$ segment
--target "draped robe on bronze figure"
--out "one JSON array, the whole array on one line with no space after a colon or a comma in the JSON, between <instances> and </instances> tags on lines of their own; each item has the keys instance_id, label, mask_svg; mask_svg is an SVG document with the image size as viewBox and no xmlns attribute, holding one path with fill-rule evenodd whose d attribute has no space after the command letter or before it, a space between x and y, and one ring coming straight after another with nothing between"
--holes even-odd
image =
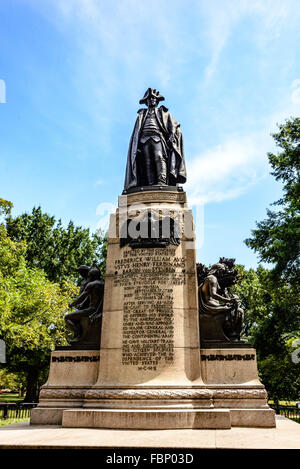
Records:
<instances>
[{"instance_id":1,"label":"draped robe on bronze figure","mask_svg":"<svg viewBox=\"0 0 300 469\"><path fill-rule=\"evenodd\" d=\"M179 124L172 116L164 106L160 106L159 108L155 108L155 113L160 129L162 137L161 141L164 153L166 155L168 163L168 185L174 186L178 183L186 183L186 171L184 157L183 139ZM127 190L133 187L139 186L138 173L138 155L140 135L146 118L148 113L148 109L144 108L138 111L138 115L130 141L127 160L124 189ZM175 136L173 144L166 145L171 134Z\"/></svg>"}]
</instances>

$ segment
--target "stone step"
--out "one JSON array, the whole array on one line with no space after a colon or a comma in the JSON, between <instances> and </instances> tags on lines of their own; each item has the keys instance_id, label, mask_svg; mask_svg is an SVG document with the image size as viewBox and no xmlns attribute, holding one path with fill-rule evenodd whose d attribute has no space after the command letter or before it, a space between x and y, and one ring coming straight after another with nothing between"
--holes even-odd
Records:
<instances>
[{"instance_id":1,"label":"stone step","mask_svg":"<svg viewBox=\"0 0 300 469\"><path fill-rule=\"evenodd\" d=\"M179 409L157 410L148 409L146 410L96 409L73 409L63 411L62 423L62 427L67 428L75 427L80 428L142 429L186 429L190 428L201 429L231 429L230 411L226 409L187 409L183 410Z\"/></svg>"}]
</instances>

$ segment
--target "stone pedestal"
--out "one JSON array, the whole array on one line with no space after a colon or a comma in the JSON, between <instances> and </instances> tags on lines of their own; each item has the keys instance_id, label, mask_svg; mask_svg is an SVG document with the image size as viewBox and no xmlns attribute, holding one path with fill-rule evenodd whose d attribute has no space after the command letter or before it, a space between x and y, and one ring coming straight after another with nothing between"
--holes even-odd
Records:
<instances>
[{"instance_id":1,"label":"stone pedestal","mask_svg":"<svg viewBox=\"0 0 300 469\"><path fill-rule=\"evenodd\" d=\"M197 303L196 260L191 212L186 208L186 197L185 192L156 190L120 196L118 211L111 219L110 234L108 248L100 359L101 364L97 381L86 394L82 412L64 412L62 426L78 425L129 428L184 428L211 427L228 428L230 424L229 412L218 411L219 418L214 417L215 411L212 407L211 392L205 388L201 376L199 330ZM162 236L166 244L160 242L154 233L160 222L165 232ZM168 231L175 222L180 231L179 240L175 241L176 235ZM151 239L147 237L147 222L150 218L153 230ZM120 240L119 233L126 237ZM127 235L122 227L128 228Z\"/></svg>"},{"instance_id":2,"label":"stone pedestal","mask_svg":"<svg viewBox=\"0 0 300 469\"><path fill-rule=\"evenodd\" d=\"M230 411L231 426L268 427L275 427L275 412L267 405L267 394L265 388L258 378L257 370L256 351L252 347L244 348L201 349L201 375L206 386L213 394L213 405L215 409L226 409Z\"/></svg>"},{"instance_id":3,"label":"stone pedestal","mask_svg":"<svg viewBox=\"0 0 300 469\"><path fill-rule=\"evenodd\" d=\"M92 361L93 367L83 373L74 374L68 366L59 362L52 362L49 380L42 389L40 403L33 413L32 423L46 423L52 405L55 416L63 408L56 420L61 419L62 427L91 427L133 429L210 428L229 428L233 425L264 426L275 426L274 412L267 406L264 386L258 381L255 349L200 349L195 240L191 211L187 208L185 192L176 190L155 190L129 194L120 197L117 212L111 216L108 245L103 312L99 369ZM153 227L151 240L145 237L145 220L150 220ZM177 230L168 230L170 226L180 228L180 237ZM157 229L163 230L159 238Z\"/></svg>"},{"instance_id":4,"label":"stone pedestal","mask_svg":"<svg viewBox=\"0 0 300 469\"><path fill-rule=\"evenodd\" d=\"M48 379L41 389L38 406L31 411L31 424L51 424L60 425L62 422L62 416L64 409L82 407L85 394L96 381L98 374L100 356L99 351L89 350L60 350L51 353L50 370Z\"/></svg>"}]
</instances>

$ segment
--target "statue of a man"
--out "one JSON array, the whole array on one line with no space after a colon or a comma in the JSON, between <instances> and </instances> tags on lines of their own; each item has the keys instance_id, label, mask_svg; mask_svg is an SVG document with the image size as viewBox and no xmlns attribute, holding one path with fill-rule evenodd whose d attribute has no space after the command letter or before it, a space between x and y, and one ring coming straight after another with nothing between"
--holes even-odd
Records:
<instances>
[{"instance_id":1,"label":"statue of a man","mask_svg":"<svg viewBox=\"0 0 300 469\"><path fill-rule=\"evenodd\" d=\"M80 294L84 291L85 287L88 282L88 274L90 270L90 267L86 265L82 265L77 268L77 270L78 272L82 278L82 280L80 284L80 288L79 293Z\"/></svg>"},{"instance_id":2,"label":"statue of a man","mask_svg":"<svg viewBox=\"0 0 300 469\"><path fill-rule=\"evenodd\" d=\"M91 326L98 320L101 319L102 314L104 290L104 282L101 278L100 270L96 267L92 267L89 271L85 284L81 287L79 296L69 305L70 309L74 306L79 306L75 311L70 313L65 316L65 321L66 325L75 335L71 342L72 343L77 342L81 339L82 333L81 319L88 316Z\"/></svg>"},{"instance_id":3,"label":"statue of a man","mask_svg":"<svg viewBox=\"0 0 300 469\"><path fill-rule=\"evenodd\" d=\"M244 312L239 305L239 299L236 295L228 296L225 289L224 294L221 294L221 289L219 282L222 278L228 272L228 268L223 263L217 263L212 266L207 273L204 279L200 284L198 288L200 319L201 321L201 314L212 316L223 316L224 320L223 328L227 337L234 341L239 341L244 319Z\"/></svg>"},{"instance_id":4,"label":"statue of a man","mask_svg":"<svg viewBox=\"0 0 300 469\"><path fill-rule=\"evenodd\" d=\"M180 128L180 124L172 117L167 108L163 106L157 107L159 102L165 99L159 92L149 87L144 96L140 101L140 104L146 104L148 108L143 108L138 111L138 115L130 142L129 146L124 188L125 191L131 188L136 187L157 185L160 186L176 186L177 183L186 183L186 171L184 157L183 140Z\"/></svg>"},{"instance_id":5,"label":"statue of a man","mask_svg":"<svg viewBox=\"0 0 300 469\"><path fill-rule=\"evenodd\" d=\"M236 305L237 299L234 297L226 297L219 294L218 292L220 288L218 280L219 273L224 272L226 269L224 265L220 263L217 263L212 266L209 271L207 276L204 281L201 287L201 292L204 304L208 307L211 314L216 314L219 312L225 312L232 308L232 305Z\"/></svg>"}]
</instances>

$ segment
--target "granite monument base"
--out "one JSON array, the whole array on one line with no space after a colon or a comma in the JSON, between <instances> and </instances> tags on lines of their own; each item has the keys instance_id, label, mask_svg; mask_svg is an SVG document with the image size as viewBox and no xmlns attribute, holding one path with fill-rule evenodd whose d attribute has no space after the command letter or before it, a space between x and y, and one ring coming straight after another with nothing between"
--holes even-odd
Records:
<instances>
[{"instance_id":1,"label":"granite monument base","mask_svg":"<svg viewBox=\"0 0 300 469\"><path fill-rule=\"evenodd\" d=\"M245 349L201 349L201 372L203 379L203 385L198 387L182 388L170 387L142 388L122 388L102 389L93 387L87 392L81 409L68 409L63 412L62 427L79 427L133 429L150 429L203 428L228 429L232 427L261 427L270 428L275 427L275 412L267 405L267 394L257 375L257 367L255 349L251 348Z\"/></svg>"},{"instance_id":2,"label":"granite monument base","mask_svg":"<svg viewBox=\"0 0 300 469\"><path fill-rule=\"evenodd\" d=\"M95 351L57 351L52 354L49 379L41 392L39 406L33 411L31 423L58 423L65 427L80 427L134 429L160 429L201 428L228 429L232 426L275 426L275 413L267 405L265 388L258 379L255 350L251 348L200 348L195 239L191 211L186 206L186 195L184 191L170 190L153 190L138 193L134 192L120 197L117 212L111 216L109 233L103 309L100 354Z\"/></svg>"},{"instance_id":3,"label":"granite monument base","mask_svg":"<svg viewBox=\"0 0 300 469\"><path fill-rule=\"evenodd\" d=\"M42 388L38 407L32 410L31 424L51 424L66 427L136 429L166 429L203 428L228 429L232 427L275 427L275 412L267 405L267 395L264 387L258 379L255 349L242 347L242 349L200 349L202 385L178 388L174 386L122 388L118 387L102 388L95 386L98 374L99 352L93 351L56 351L52 353L49 377L48 381Z\"/></svg>"},{"instance_id":4,"label":"granite monument base","mask_svg":"<svg viewBox=\"0 0 300 469\"><path fill-rule=\"evenodd\" d=\"M95 382L98 374L99 360L99 351L91 350L59 350L51 353L49 376L47 382L43 385L40 393L38 406L31 411L31 424L46 424L61 425L62 421L62 417L64 409L82 407L84 400L85 394Z\"/></svg>"}]
</instances>

